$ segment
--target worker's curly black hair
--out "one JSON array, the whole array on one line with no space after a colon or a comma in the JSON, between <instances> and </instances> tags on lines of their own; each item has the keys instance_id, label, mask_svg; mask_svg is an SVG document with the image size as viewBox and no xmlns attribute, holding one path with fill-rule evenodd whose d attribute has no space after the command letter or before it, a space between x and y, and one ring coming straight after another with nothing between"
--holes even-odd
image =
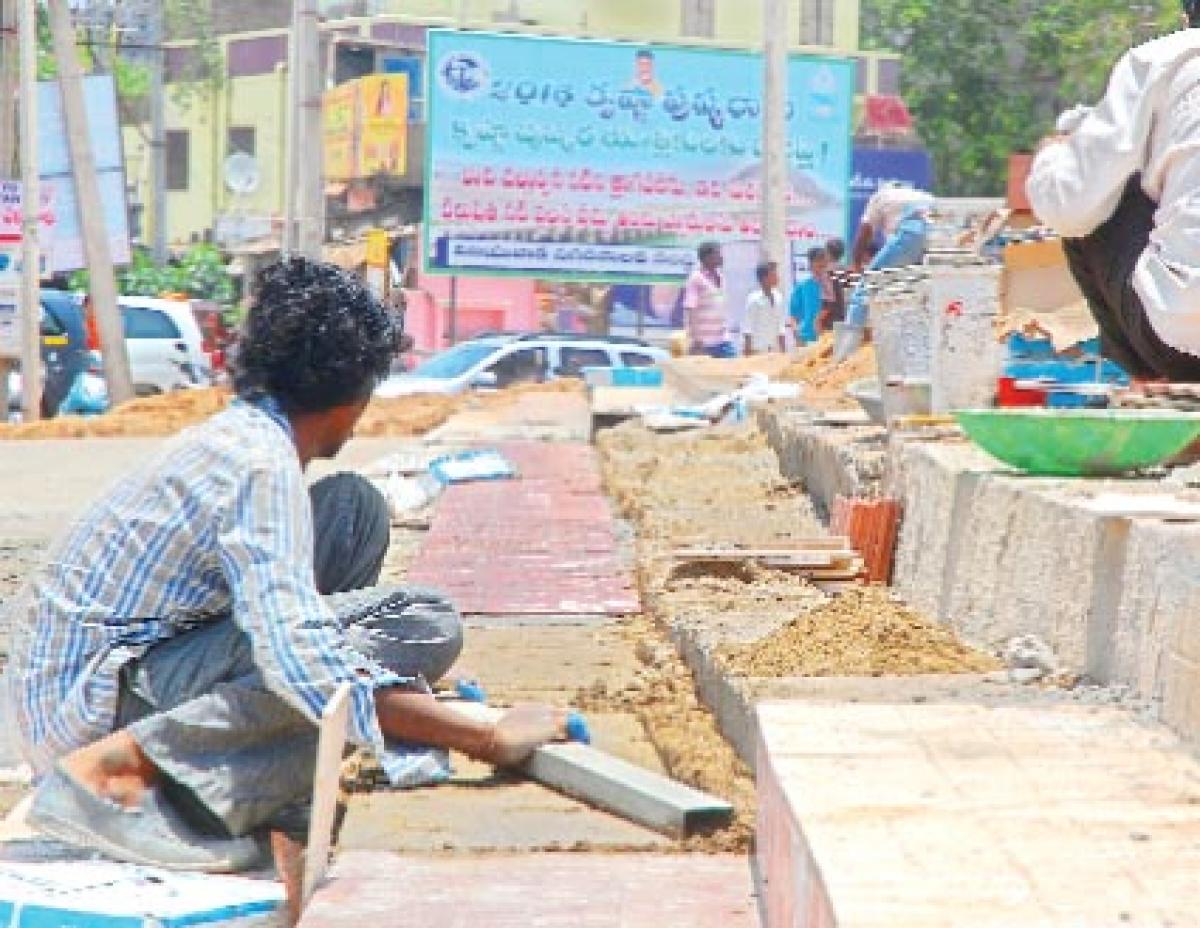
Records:
<instances>
[{"instance_id":1,"label":"worker's curly black hair","mask_svg":"<svg viewBox=\"0 0 1200 928\"><path fill-rule=\"evenodd\" d=\"M293 257L264 268L257 281L255 301L246 318L234 361L233 382L238 395L249 399L269 394L288 412L317 412L366 399L389 370L402 336L395 319L361 280L329 264Z\"/></svg>"}]
</instances>

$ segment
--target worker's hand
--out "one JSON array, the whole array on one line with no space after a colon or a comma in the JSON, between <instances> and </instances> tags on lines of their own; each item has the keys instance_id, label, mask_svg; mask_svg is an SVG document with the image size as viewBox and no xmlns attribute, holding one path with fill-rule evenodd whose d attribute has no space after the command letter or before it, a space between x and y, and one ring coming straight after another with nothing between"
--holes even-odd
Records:
<instances>
[{"instance_id":1,"label":"worker's hand","mask_svg":"<svg viewBox=\"0 0 1200 928\"><path fill-rule=\"evenodd\" d=\"M496 724L490 745L481 759L497 766L514 766L523 762L538 748L548 743L566 741L568 737L567 727L568 711L535 704L518 705L506 712Z\"/></svg>"}]
</instances>

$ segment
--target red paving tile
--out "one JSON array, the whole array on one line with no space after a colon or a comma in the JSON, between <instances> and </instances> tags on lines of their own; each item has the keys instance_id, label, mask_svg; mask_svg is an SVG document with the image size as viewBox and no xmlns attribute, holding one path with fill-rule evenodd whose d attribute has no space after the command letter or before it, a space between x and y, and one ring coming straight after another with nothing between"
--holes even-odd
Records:
<instances>
[{"instance_id":1,"label":"red paving tile","mask_svg":"<svg viewBox=\"0 0 1200 928\"><path fill-rule=\"evenodd\" d=\"M425 928L730 928L750 928L759 924L748 860L735 856L545 854L418 858L371 852L346 852L336 861L330 881L318 890L300 923L300 928L365 928L375 926L410 925Z\"/></svg>"},{"instance_id":2,"label":"red paving tile","mask_svg":"<svg viewBox=\"0 0 1200 928\"><path fill-rule=\"evenodd\" d=\"M411 581L436 587L450 596L464 613L493 615L626 614L639 611L640 605L630 566L620 553L611 506L603 493L595 451L584 444L515 443L498 446L519 471L515 480L478 482L449 487L439 501L429 533L408 574Z\"/></svg>"}]
</instances>

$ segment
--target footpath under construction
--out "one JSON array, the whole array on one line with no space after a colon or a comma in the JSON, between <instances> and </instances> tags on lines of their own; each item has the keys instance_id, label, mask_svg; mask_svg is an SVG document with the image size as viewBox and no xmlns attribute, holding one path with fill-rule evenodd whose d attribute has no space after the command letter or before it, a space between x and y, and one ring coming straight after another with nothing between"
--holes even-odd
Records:
<instances>
[{"instance_id":1,"label":"footpath under construction","mask_svg":"<svg viewBox=\"0 0 1200 928\"><path fill-rule=\"evenodd\" d=\"M414 791L386 790L369 760L355 758L341 771L345 811L331 868L300 922L308 928L357 924L605 926L1093 926L1194 924L1200 854L1200 764L1186 740L1192 703L1146 699L1136 686L1086 675L1105 628L1112 628L1111 667L1125 666L1139 609L1127 597L1180 563L1167 547L1140 555L1157 533L1194 542L1195 528L1139 516L1129 519L1125 570L1140 570L1119 589L1098 571L1115 549L1102 513L1089 534L1070 534L1090 503L1054 484L998 474L961 443L928 437L889 439L865 424L794 403L765 405L743 423L661 435L632 423L601 431L593 444L588 403L579 391L557 390L456 407L430 432L356 440L336 466L371 473L453 451L494 449L515 466L511 479L450 485L428 508L397 513L385 579L440 584L458 600L469 626L464 659L495 707L531 700L573 705L587 715L598 750L725 800L734 808L729 822L668 835L521 777L457 758L450 783ZM160 439L31 440L4 446L0 475L22 491L0 510L0 581L15 581L61 523L106 479L143 457ZM903 504L892 587L862 582L867 518L829 523L841 498L882 498ZM1148 643L1184 604L1164 595L1140 633L1142 662L1153 661ZM1072 539L1073 573L1045 570L1050 530ZM1157 661L1168 668L1188 643L1175 631ZM1014 656L1005 643L1033 635L1045 650ZM10 784L5 801L14 805L26 788Z\"/></svg>"}]
</instances>

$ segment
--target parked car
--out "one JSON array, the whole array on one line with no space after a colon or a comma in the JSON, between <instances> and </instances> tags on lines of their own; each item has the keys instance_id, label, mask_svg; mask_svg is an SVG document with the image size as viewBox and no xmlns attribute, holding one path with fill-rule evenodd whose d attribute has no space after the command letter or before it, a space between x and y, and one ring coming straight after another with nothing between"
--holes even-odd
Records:
<instances>
[{"instance_id":1,"label":"parked car","mask_svg":"<svg viewBox=\"0 0 1200 928\"><path fill-rule=\"evenodd\" d=\"M40 296L42 310L41 329L41 353L43 365L43 389L41 407L42 417L47 418L54 416L70 388L76 376L87 367L87 337L83 311L76 296L66 291L41 289ZM9 413L20 411L22 403L22 378L14 372L9 379Z\"/></svg>"},{"instance_id":2,"label":"parked car","mask_svg":"<svg viewBox=\"0 0 1200 928\"><path fill-rule=\"evenodd\" d=\"M153 395L177 389L211 385L213 378L211 362L205 351L203 336L189 302L134 296L122 296L117 300L121 310L132 378L136 395L142 396Z\"/></svg>"},{"instance_id":3,"label":"parked car","mask_svg":"<svg viewBox=\"0 0 1200 928\"><path fill-rule=\"evenodd\" d=\"M387 397L425 393L456 394L471 389L500 389L522 382L539 382L564 377L580 377L587 367L652 366L668 358L668 352L632 338L534 334L528 335L501 334L477 337L430 357L408 374L392 374L376 390L376 396Z\"/></svg>"}]
</instances>

